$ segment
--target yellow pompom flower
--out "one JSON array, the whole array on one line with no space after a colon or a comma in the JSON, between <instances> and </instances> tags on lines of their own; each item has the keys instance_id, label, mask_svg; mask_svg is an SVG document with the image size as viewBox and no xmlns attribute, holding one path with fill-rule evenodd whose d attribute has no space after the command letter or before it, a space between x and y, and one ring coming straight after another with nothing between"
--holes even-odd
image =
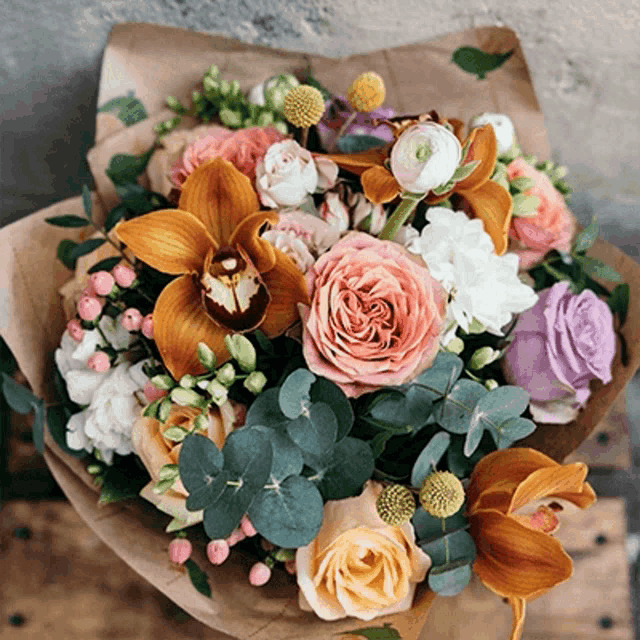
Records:
<instances>
[{"instance_id":1,"label":"yellow pompom flower","mask_svg":"<svg viewBox=\"0 0 640 640\"><path fill-rule=\"evenodd\" d=\"M415 501L413 495L409 489L402 485L391 485L384 488L377 499L376 506L378 514L384 523L391 526L399 526L404 524L412 518L416 510Z\"/></svg>"},{"instance_id":2,"label":"yellow pompom flower","mask_svg":"<svg viewBox=\"0 0 640 640\"><path fill-rule=\"evenodd\" d=\"M465 495L464 488L461 482L456 475L448 471L435 471L428 475L424 480L420 491L419 498L421 504L426 511L431 515L438 518L447 518L458 512L464 503Z\"/></svg>"},{"instance_id":3,"label":"yellow pompom flower","mask_svg":"<svg viewBox=\"0 0 640 640\"><path fill-rule=\"evenodd\" d=\"M359 112L369 113L382 105L386 96L386 89L382 77L378 74L374 72L366 72L359 75L354 81L348 91L347 97L349 102L354 109Z\"/></svg>"},{"instance_id":4,"label":"yellow pompom flower","mask_svg":"<svg viewBox=\"0 0 640 640\"><path fill-rule=\"evenodd\" d=\"M316 124L320 121L325 109L324 99L320 91L312 86L306 85L301 85L290 90L286 95L284 101L284 116L293 126L301 128L306 128Z\"/></svg>"}]
</instances>

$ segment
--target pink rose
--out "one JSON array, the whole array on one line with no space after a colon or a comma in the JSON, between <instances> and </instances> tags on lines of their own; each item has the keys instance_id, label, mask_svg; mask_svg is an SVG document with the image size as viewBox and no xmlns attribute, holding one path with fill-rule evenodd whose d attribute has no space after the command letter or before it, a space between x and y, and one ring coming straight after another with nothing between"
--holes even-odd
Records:
<instances>
[{"instance_id":1,"label":"pink rose","mask_svg":"<svg viewBox=\"0 0 640 640\"><path fill-rule=\"evenodd\" d=\"M526 389L531 395L530 408L535 421L562 424L572 421L590 396L589 382L596 378L607 384L612 379L611 370L616 348L612 314L607 304L588 289L577 295L572 293L568 282L563 281L541 292L537 304L522 314L513 332L514 338L505 355L503 362L506 377L509 381Z\"/></svg>"},{"instance_id":2,"label":"pink rose","mask_svg":"<svg viewBox=\"0 0 640 640\"><path fill-rule=\"evenodd\" d=\"M431 276L427 267L413 260L403 248L392 242L379 240L365 233L355 232L349 234L328 252L322 255L306 275L312 304L302 309L304 355L310 370L337 383L348 396L356 397L383 387L402 384L416 376L431 364L436 354L445 314L446 300L444 289Z\"/></svg>"},{"instance_id":3,"label":"pink rose","mask_svg":"<svg viewBox=\"0 0 640 640\"><path fill-rule=\"evenodd\" d=\"M536 196L540 201L536 215L531 217L513 217L509 234L512 241L511 250L520 256L520 269L525 270L542 260L545 254L553 249L569 251L576 228L576 222L561 193L556 190L548 176L519 157L510 163L507 168L509 181L519 177L528 177L535 181L535 186L527 191L526 195Z\"/></svg>"},{"instance_id":4,"label":"pink rose","mask_svg":"<svg viewBox=\"0 0 640 640\"><path fill-rule=\"evenodd\" d=\"M196 140L185 149L180 160L171 169L171 181L180 188L188 176L199 166L215 157L219 156L233 163L237 169L250 178L254 183L256 165L264 156L267 150L272 144L288 138L273 127L254 127L233 131L220 127L211 127L209 134Z\"/></svg>"}]
</instances>

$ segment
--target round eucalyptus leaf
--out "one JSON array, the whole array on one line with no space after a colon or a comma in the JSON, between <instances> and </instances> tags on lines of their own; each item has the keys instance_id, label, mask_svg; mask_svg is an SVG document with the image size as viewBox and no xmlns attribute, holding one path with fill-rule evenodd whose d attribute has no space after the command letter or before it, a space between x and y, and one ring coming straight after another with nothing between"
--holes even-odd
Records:
<instances>
[{"instance_id":1,"label":"round eucalyptus leaf","mask_svg":"<svg viewBox=\"0 0 640 640\"><path fill-rule=\"evenodd\" d=\"M307 415L301 415L288 423L286 432L296 445L305 451L315 455L320 455L331 448L335 442L338 429L337 418L328 404L324 403L314 403L310 408Z\"/></svg>"},{"instance_id":2,"label":"round eucalyptus leaf","mask_svg":"<svg viewBox=\"0 0 640 640\"><path fill-rule=\"evenodd\" d=\"M275 545L285 548L295 548L309 544L316 536L322 524L323 518L323 499L317 487L308 479L298 476L290 476L275 488L264 488L252 503L248 513L250 520L259 533Z\"/></svg>"},{"instance_id":3,"label":"round eucalyptus leaf","mask_svg":"<svg viewBox=\"0 0 640 640\"><path fill-rule=\"evenodd\" d=\"M480 444L470 457L466 457L463 452L465 441L465 437L461 436L453 436L452 441L447 451L447 466L450 471L460 478L468 478L478 461L489 452L494 450L493 440L489 435L485 433Z\"/></svg>"},{"instance_id":4,"label":"round eucalyptus leaf","mask_svg":"<svg viewBox=\"0 0 640 640\"><path fill-rule=\"evenodd\" d=\"M411 476L411 485L417 488L421 487L422 483L427 476L435 467L446 452L451 440L451 436L447 433L442 431L432 437L429 442L422 451L414 464Z\"/></svg>"},{"instance_id":5,"label":"round eucalyptus leaf","mask_svg":"<svg viewBox=\"0 0 640 640\"><path fill-rule=\"evenodd\" d=\"M407 416L408 420L407 424L411 426L416 430L420 429L426 425L433 411L432 393L423 387L416 385L412 385L408 390L405 397L405 403Z\"/></svg>"},{"instance_id":6,"label":"round eucalyptus leaf","mask_svg":"<svg viewBox=\"0 0 640 640\"><path fill-rule=\"evenodd\" d=\"M292 372L284 381L279 391L279 405L282 412L288 419L294 419L302 415L304 411L308 410L311 401L310 394L311 385L316 381L316 376L308 370L300 368Z\"/></svg>"},{"instance_id":7,"label":"round eucalyptus leaf","mask_svg":"<svg viewBox=\"0 0 640 640\"><path fill-rule=\"evenodd\" d=\"M451 517L444 519L444 532L443 529L443 519L435 517L426 512L424 508L420 506L413 517L412 522L415 530L418 543L426 543L453 531L460 529L468 525L468 520L464 514L464 507Z\"/></svg>"},{"instance_id":8,"label":"round eucalyptus leaf","mask_svg":"<svg viewBox=\"0 0 640 640\"><path fill-rule=\"evenodd\" d=\"M479 400L489 393L483 385L472 380L462 379L457 382L435 410L434 414L438 424L451 433L462 434L468 431L474 410Z\"/></svg>"},{"instance_id":9,"label":"round eucalyptus leaf","mask_svg":"<svg viewBox=\"0 0 640 640\"><path fill-rule=\"evenodd\" d=\"M323 402L329 405L336 417L338 424L338 430L336 438L339 441L348 435L352 427L354 420L354 414L350 403L347 397L341 389L333 382L325 378L319 377L311 387L310 396L312 403Z\"/></svg>"},{"instance_id":10,"label":"round eucalyptus leaf","mask_svg":"<svg viewBox=\"0 0 640 640\"><path fill-rule=\"evenodd\" d=\"M190 511L199 511L214 504L219 499L226 488L230 475L227 471L223 470L207 484L201 486L189 493L186 502L186 508Z\"/></svg>"},{"instance_id":11,"label":"round eucalyptus leaf","mask_svg":"<svg viewBox=\"0 0 640 640\"><path fill-rule=\"evenodd\" d=\"M186 489L192 494L203 487L210 485L223 468L224 459L222 453L211 440L201 435L191 434L184 438L180 452L179 465L180 477Z\"/></svg>"},{"instance_id":12,"label":"round eucalyptus leaf","mask_svg":"<svg viewBox=\"0 0 640 640\"><path fill-rule=\"evenodd\" d=\"M437 356L432 366L422 373L414 380L414 384L422 386L430 392L430 399L434 401L442 398L460 376L464 366L462 359L451 353L441 352Z\"/></svg>"},{"instance_id":13,"label":"round eucalyptus leaf","mask_svg":"<svg viewBox=\"0 0 640 640\"><path fill-rule=\"evenodd\" d=\"M279 399L279 388L271 388L261 393L254 401L248 409L245 421L246 426L260 425L276 429L282 429L288 424L289 420L280 410Z\"/></svg>"},{"instance_id":14,"label":"round eucalyptus leaf","mask_svg":"<svg viewBox=\"0 0 640 640\"><path fill-rule=\"evenodd\" d=\"M421 543L420 546L424 552L428 554L432 561L432 567L439 567L459 562L464 563L473 563L476 555L476 548L472 537L466 530L457 530L441 536L427 543Z\"/></svg>"},{"instance_id":15,"label":"round eucalyptus leaf","mask_svg":"<svg viewBox=\"0 0 640 640\"><path fill-rule=\"evenodd\" d=\"M266 433L271 440L273 451L273 459L270 477L270 481L280 482L289 476L294 475L298 475L302 470L304 463L302 452L298 446L294 443L285 431L278 431L269 427L257 426L254 428Z\"/></svg>"},{"instance_id":16,"label":"round eucalyptus leaf","mask_svg":"<svg viewBox=\"0 0 640 640\"><path fill-rule=\"evenodd\" d=\"M506 419L497 429L491 428L491 434L498 449L506 448L516 441L524 438L534 432L537 427L535 423L528 419L520 417Z\"/></svg>"},{"instance_id":17,"label":"round eucalyptus leaf","mask_svg":"<svg viewBox=\"0 0 640 640\"><path fill-rule=\"evenodd\" d=\"M430 570L428 578L428 585L437 594L443 596L454 596L458 594L470 583L472 576L471 564L464 564L460 566L448 567L435 567Z\"/></svg>"}]
</instances>

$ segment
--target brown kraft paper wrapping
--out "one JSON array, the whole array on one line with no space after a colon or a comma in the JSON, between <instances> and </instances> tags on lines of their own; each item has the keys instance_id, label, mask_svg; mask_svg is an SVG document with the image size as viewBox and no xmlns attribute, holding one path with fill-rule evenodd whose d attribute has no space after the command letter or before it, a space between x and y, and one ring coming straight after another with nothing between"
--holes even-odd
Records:
<instances>
[{"instance_id":1,"label":"brown kraft paper wrapping","mask_svg":"<svg viewBox=\"0 0 640 640\"><path fill-rule=\"evenodd\" d=\"M238 80L245 90L276 73L304 68L311 61L315 76L335 93L344 93L357 73L373 69L383 76L388 90L386 103L401 113L420 113L434 108L444 115L468 120L482 111L505 112L513 119L522 148L543 158L549 157L549 146L543 120L520 45L513 30L492 27L469 30L429 42L339 59L333 59L248 45L227 38L144 24L123 24L115 27L104 55L98 105L133 90L151 116L127 129L108 114L98 113L96 144L88 156L95 179L94 216L99 220L118 199L104 172L113 153L140 153L149 149L155 138L152 125L173 115L163 107L168 94L186 100L208 66L216 63L224 77ZM264 588L250 587L246 576L253 560L235 552L222 567L212 567L203 555L204 544L196 545L195 559L208 573L214 596L209 600L195 591L185 573L169 566L167 551L171 536L163 532L169 518L143 500L98 507L96 491L82 463L61 451L47 434L45 458L60 486L83 519L125 562L193 616L218 632L214 637L220 640L299 640L330 640L349 630L389 622L399 630L404 640L417 640L431 606L434 595L423 588L418 591L412 611L376 619L371 623L350 619L329 623L297 608L297 586L287 574L279 570ZM51 362L66 321L59 289L73 275L55 258L58 241L82 235L78 230L51 227L44 218L67 214L83 215L80 196L60 202L0 230L0 293L4 294L0 318L0 334L6 340L35 393L52 401ZM589 254L613 266L631 288L631 305L623 332L629 351L629 366L623 367L617 354L613 380L609 385L594 384L589 404L573 424L559 426L543 425L525 442L562 461L593 430L640 365L640 266L612 245L599 241ZM482 82L450 63L453 50L467 44L491 52L515 51L507 63ZM437 638L437 629L430 629L427 636Z\"/></svg>"}]
</instances>

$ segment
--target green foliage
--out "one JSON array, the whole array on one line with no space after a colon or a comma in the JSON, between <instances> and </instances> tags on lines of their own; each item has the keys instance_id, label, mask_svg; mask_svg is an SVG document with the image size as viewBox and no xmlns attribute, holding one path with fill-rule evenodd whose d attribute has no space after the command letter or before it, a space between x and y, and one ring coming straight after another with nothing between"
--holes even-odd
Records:
<instances>
[{"instance_id":1,"label":"green foliage","mask_svg":"<svg viewBox=\"0 0 640 640\"><path fill-rule=\"evenodd\" d=\"M93 221L93 203L90 188L86 185L82 185L82 197L83 207L86 216L89 221Z\"/></svg>"},{"instance_id":2,"label":"green foliage","mask_svg":"<svg viewBox=\"0 0 640 640\"><path fill-rule=\"evenodd\" d=\"M376 136L370 135L359 135L349 134L341 137L337 143L338 149L343 153L356 153L379 147L385 146L387 141Z\"/></svg>"},{"instance_id":3,"label":"green foliage","mask_svg":"<svg viewBox=\"0 0 640 640\"><path fill-rule=\"evenodd\" d=\"M383 627L370 627L359 629L355 629L342 632L340 635L346 634L363 637L369 640L402 640L402 639L398 631L389 624L391 623L385 623Z\"/></svg>"},{"instance_id":4,"label":"green foliage","mask_svg":"<svg viewBox=\"0 0 640 640\"><path fill-rule=\"evenodd\" d=\"M52 225L67 228L76 228L88 226L90 225L90 220L74 215L62 215L48 218L44 221Z\"/></svg>"},{"instance_id":5,"label":"green foliage","mask_svg":"<svg viewBox=\"0 0 640 640\"><path fill-rule=\"evenodd\" d=\"M123 259L119 257L111 257L100 261L93 265L87 272L89 274L95 273L99 271L110 271Z\"/></svg>"},{"instance_id":6,"label":"green foliage","mask_svg":"<svg viewBox=\"0 0 640 640\"><path fill-rule=\"evenodd\" d=\"M599 223L597 217L594 216L591 223L577 235L574 241L572 252L575 255L584 253L593 246L599 234Z\"/></svg>"},{"instance_id":7,"label":"green foliage","mask_svg":"<svg viewBox=\"0 0 640 640\"><path fill-rule=\"evenodd\" d=\"M297 369L287 377L280 388L279 397L279 404L282 412L288 419L295 419L308 412L310 405L310 392L311 386L316 380L316 376L306 369Z\"/></svg>"},{"instance_id":8,"label":"green foliage","mask_svg":"<svg viewBox=\"0 0 640 640\"><path fill-rule=\"evenodd\" d=\"M439 538L448 533L468 528L469 524L468 520L464 515L464 507L452 516L443 520L432 516L421 507L418 507L412 521L416 534L417 539L419 544L427 544Z\"/></svg>"},{"instance_id":9,"label":"green foliage","mask_svg":"<svg viewBox=\"0 0 640 640\"><path fill-rule=\"evenodd\" d=\"M145 469L141 468L135 456L122 456L114 455L113 465L102 465L102 470L96 477L101 485L100 504L108 504L125 500L136 498L142 488L149 480L149 475Z\"/></svg>"},{"instance_id":10,"label":"green foliage","mask_svg":"<svg viewBox=\"0 0 640 640\"><path fill-rule=\"evenodd\" d=\"M291 421L287 426L287 432L290 438L305 452L319 456L332 447L336 440L338 427L335 415L329 406L324 403L314 403L309 409L306 415L301 415Z\"/></svg>"},{"instance_id":11,"label":"green foliage","mask_svg":"<svg viewBox=\"0 0 640 640\"><path fill-rule=\"evenodd\" d=\"M484 52L476 48L468 46L457 48L453 55L451 60L463 70L469 73L474 74L480 79L485 79L487 73L499 68L510 58L514 51L512 50L503 54L492 54Z\"/></svg>"},{"instance_id":12,"label":"green foliage","mask_svg":"<svg viewBox=\"0 0 640 640\"><path fill-rule=\"evenodd\" d=\"M134 97L133 91L126 96L120 96L110 100L97 110L103 112L112 113L118 117L126 126L131 126L147 118L148 115L144 106L140 100Z\"/></svg>"},{"instance_id":13,"label":"green foliage","mask_svg":"<svg viewBox=\"0 0 640 640\"><path fill-rule=\"evenodd\" d=\"M460 562L431 568L428 577L428 583L430 588L439 595L444 596L454 596L460 593L470 583L472 576L472 569L471 564L461 561Z\"/></svg>"},{"instance_id":14,"label":"green foliage","mask_svg":"<svg viewBox=\"0 0 640 640\"><path fill-rule=\"evenodd\" d=\"M144 172L155 149L154 146L146 152L139 155L121 154L115 154L110 161L106 173L115 186L126 185L132 183L136 183L138 177Z\"/></svg>"},{"instance_id":15,"label":"green foliage","mask_svg":"<svg viewBox=\"0 0 640 640\"><path fill-rule=\"evenodd\" d=\"M199 592L207 597L211 597L212 593L207 576L192 559L188 559L185 563L191 582L198 592Z\"/></svg>"},{"instance_id":16,"label":"green foliage","mask_svg":"<svg viewBox=\"0 0 640 640\"><path fill-rule=\"evenodd\" d=\"M215 480L220 477L224 462L223 454L212 441L205 437L193 434L184 439L180 454L179 467L181 480L188 491L187 508L191 510L199 510L212 503L220 496L226 485L226 476L216 484Z\"/></svg>"},{"instance_id":17,"label":"green foliage","mask_svg":"<svg viewBox=\"0 0 640 640\"><path fill-rule=\"evenodd\" d=\"M424 480L435 468L446 452L450 444L451 436L445 432L440 432L433 436L433 437L419 455L413 467L411 478L411 482L412 486L420 488Z\"/></svg>"},{"instance_id":18,"label":"green foliage","mask_svg":"<svg viewBox=\"0 0 640 640\"><path fill-rule=\"evenodd\" d=\"M35 447L39 453L44 453L44 447L45 407L44 400L34 395L31 391L19 384L10 376L3 372L0 374L2 382L2 391L5 399L10 408L14 411L21 414L28 414L34 411L33 434L33 439Z\"/></svg>"},{"instance_id":19,"label":"green foliage","mask_svg":"<svg viewBox=\"0 0 640 640\"><path fill-rule=\"evenodd\" d=\"M612 313L617 313L620 320L620 326L623 326L626 321L630 298L630 289L629 285L625 283L614 288L608 300L608 303Z\"/></svg>"}]
</instances>

